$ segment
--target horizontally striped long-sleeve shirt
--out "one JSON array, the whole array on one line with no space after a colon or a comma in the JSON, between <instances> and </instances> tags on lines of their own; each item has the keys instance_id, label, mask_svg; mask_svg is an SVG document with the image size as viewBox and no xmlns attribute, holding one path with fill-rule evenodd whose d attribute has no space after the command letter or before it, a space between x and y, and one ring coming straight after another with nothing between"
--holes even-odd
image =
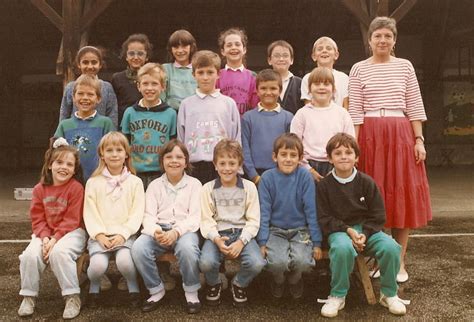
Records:
<instances>
[{"instance_id":1,"label":"horizontally striped long-sleeve shirt","mask_svg":"<svg viewBox=\"0 0 474 322\"><path fill-rule=\"evenodd\" d=\"M414 68L410 61L405 59L392 57L390 62L377 64L371 63L369 59L357 63L351 68L349 79L349 112L352 118L354 125L359 125L364 123L364 111L384 109L402 109L410 121L419 120L424 121L427 119L417 79Z\"/></svg>"}]
</instances>

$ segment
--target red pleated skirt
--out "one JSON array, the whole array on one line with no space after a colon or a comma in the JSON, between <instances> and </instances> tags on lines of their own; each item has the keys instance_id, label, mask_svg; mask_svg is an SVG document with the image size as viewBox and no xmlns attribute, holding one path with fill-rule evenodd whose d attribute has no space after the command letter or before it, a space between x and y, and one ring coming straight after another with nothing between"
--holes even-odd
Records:
<instances>
[{"instance_id":1,"label":"red pleated skirt","mask_svg":"<svg viewBox=\"0 0 474 322\"><path fill-rule=\"evenodd\" d=\"M432 218L432 214L428 181L424 162L416 164L414 149L415 140L410 121L404 117L365 117L363 126L361 125L358 139L361 151L359 159L359 169L373 178L378 186L384 201L386 210L386 228L418 228L426 225Z\"/></svg>"}]
</instances>

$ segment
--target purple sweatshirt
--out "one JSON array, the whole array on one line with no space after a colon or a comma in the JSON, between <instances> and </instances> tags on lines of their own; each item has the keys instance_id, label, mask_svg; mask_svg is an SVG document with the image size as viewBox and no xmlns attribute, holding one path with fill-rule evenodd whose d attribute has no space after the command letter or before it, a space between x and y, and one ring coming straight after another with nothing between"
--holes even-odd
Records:
<instances>
[{"instance_id":1,"label":"purple sweatshirt","mask_svg":"<svg viewBox=\"0 0 474 322\"><path fill-rule=\"evenodd\" d=\"M235 71L231 69L224 68L220 70L219 78L217 81L216 87L221 90L222 94L229 96L235 100L239 112L241 116L247 111L256 107L259 100L256 91L256 79L252 71L245 68L241 71L239 70Z\"/></svg>"},{"instance_id":2,"label":"purple sweatshirt","mask_svg":"<svg viewBox=\"0 0 474 322\"><path fill-rule=\"evenodd\" d=\"M241 132L240 117L234 101L230 97L223 95L218 91L210 95L206 95L199 92L191 96L184 99L181 103L178 114L177 129L178 139L187 146L190 156L190 162L209 161L213 161L213 151L215 146L221 139L226 138L232 139L241 142Z\"/></svg>"}]
</instances>

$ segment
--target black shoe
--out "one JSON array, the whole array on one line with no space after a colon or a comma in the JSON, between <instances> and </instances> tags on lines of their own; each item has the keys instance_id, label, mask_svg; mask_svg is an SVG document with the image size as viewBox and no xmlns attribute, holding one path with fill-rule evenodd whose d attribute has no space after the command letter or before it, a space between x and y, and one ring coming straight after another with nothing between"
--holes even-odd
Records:
<instances>
[{"instance_id":1,"label":"black shoe","mask_svg":"<svg viewBox=\"0 0 474 322\"><path fill-rule=\"evenodd\" d=\"M303 279L302 278L295 284L289 284L289 289L290 293L293 298L294 299L298 299L302 297L304 289Z\"/></svg>"},{"instance_id":2,"label":"black shoe","mask_svg":"<svg viewBox=\"0 0 474 322\"><path fill-rule=\"evenodd\" d=\"M162 301L153 302L152 300L151 302L146 300L145 300L142 307L142 312L150 312L155 310L160 306L161 302Z\"/></svg>"},{"instance_id":3,"label":"black shoe","mask_svg":"<svg viewBox=\"0 0 474 322\"><path fill-rule=\"evenodd\" d=\"M206 296L207 305L208 304L212 306L219 305L220 303L221 292L222 284L220 283L213 286L208 286Z\"/></svg>"},{"instance_id":4,"label":"black shoe","mask_svg":"<svg viewBox=\"0 0 474 322\"><path fill-rule=\"evenodd\" d=\"M130 306L134 308L138 308L140 306L141 302L141 298L140 293L136 293L132 292L133 293L129 293L129 300Z\"/></svg>"},{"instance_id":5,"label":"black shoe","mask_svg":"<svg viewBox=\"0 0 474 322\"><path fill-rule=\"evenodd\" d=\"M237 307L241 307L246 305L248 299L247 297L247 293L246 288L242 288L232 283L231 284L231 290L233 297L233 305Z\"/></svg>"},{"instance_id":6,"label":"black shoe","mask_svg":"<svg viewBox=\"0 0 474 322\"><path fill-rule=\"evenodd\" d=\"M270 285L270 288L272 296L276 298L282 298L284 293L284 288L285 284L284 282L280 284L275 282L272 278Z\"/></svg>"},{"instance_id":7,"label":"black shoe","mask_svg":"<svg viewBox=\"0 0 474 322\"><path fill-rule=\"evenodd\" d=\"M187 310L189 314L195 314L200 312L201 310L201 303L199 302L195 303L187 302Z\"/></svg>"},{"instance_id":8,"label":"black shoe","mask_svg":"<svg viewBox=\"0 0 474 322\"><path fill-rule=\"evenodd\" d=\"M99 294L97 293L89 293L87 297L87 306L90 308L97 308L99 305Z\"/></svg>"}]
</instances>

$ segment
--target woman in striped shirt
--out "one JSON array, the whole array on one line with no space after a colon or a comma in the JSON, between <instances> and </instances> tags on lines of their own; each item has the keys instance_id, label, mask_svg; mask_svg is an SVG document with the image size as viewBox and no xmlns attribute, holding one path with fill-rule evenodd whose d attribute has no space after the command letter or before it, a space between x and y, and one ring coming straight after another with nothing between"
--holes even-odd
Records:
<instances>
[{"instance_id":1,"label":"woman in striped shirt","mask_svg":"<svg viewBox=\"0 0 474 322\"><path fill-rule=\"evenodd\" d=\"M429 189L424 162L426 154L422 132L422 122L427 120L414 68L408 60L395 57L393 53L397 35L395 19L384 17L377 17L371 22L368 32L369 45L373 56L355 64L350 71L349 86L349 111L355 126L355 130L361 149L359 168L374 178L383 196L386 209L386 227L391 228L393 236L402 247L400 270L397 276L397 282L405 282L408 278L404 260L410 229L425 226L432 218Z\"/></svg>"}]
</instances>

